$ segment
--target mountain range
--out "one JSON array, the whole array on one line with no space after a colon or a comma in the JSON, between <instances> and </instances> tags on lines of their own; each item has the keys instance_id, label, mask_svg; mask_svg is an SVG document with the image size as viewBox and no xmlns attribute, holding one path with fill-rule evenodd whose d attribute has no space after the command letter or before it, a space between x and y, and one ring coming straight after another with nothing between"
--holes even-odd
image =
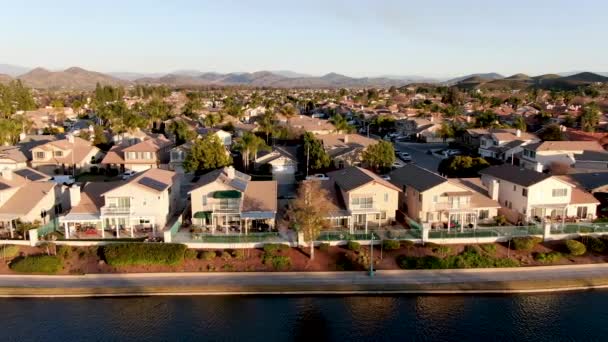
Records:
<instances>
[{"instance_id":1,"label":"mountain range","mask_svg":"<svg viewBox=\"0 0 608 342\"><path fill-rule=\"evenodd\" d=\"M564 88L571 88L596 82L608 82L608 73L592 73L588 72L542 75L533 77L523 74L516 74L508 77L495 73L478 73L445 80L420 76L385 75L377 77L351 77L333 72L322 76L313 76L285 70L274 71L242 72L227 73L203 72L196 70L177 70L168 74L154 73L121 72L101 73L74 67L58 71L51 71L40 67L33 69L6 64L0 64L0 83L5 83L17 77L30 87L42 89L63 89L86 90L93 89L97 83L105 85L120 85L147 84L175 86L238 86L292 88L384 87L399 86L415 83L432 83L450 86L455 85L462 88L499 89L505 88L514 89L522 89L532 86Z\"/></svg>"}]
</instances>

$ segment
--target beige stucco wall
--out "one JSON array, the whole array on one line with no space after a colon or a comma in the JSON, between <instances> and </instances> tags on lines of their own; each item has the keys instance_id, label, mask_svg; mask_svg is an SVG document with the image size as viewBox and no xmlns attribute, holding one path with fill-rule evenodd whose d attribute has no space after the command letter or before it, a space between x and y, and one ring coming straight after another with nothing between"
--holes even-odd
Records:
<instances>
[{"instance_id":1,"label":"beige stucco wall","mask_svg":"<svg viewBox=\"0 0 608 342\"><path fill-rule=\"evenodd\" d=\"M225 184L214 182L201 187L191 191L191 210L193 216L196 212L203 211L212 211L213 205L215 204L219 204L219 200L212 197L212 193L216 191L234 190L233 188ZM203 205L203 195L207 195L207 206Z\"/></svg>"},{"instance_id":2,"label":"beige stucco wall","mask_svg":"<svg viewBox=\"0 0 608 342\"><path fill-rule=\"evenodd\" d=\"M398 208L398 196L399 192L396 190L377 183L373 182L343 194L344 198L347 203L347 208L352 210L353 214L357 213L357 211L370 211L370 209L356 210L351 207L351 200L353 196L362 195L372 195L373 199L373 211L382 211L386 212L386 220L391 221L395 219L396 212ZM368 217L368 221L372 219Z\"/></svg>"}]
</instances>

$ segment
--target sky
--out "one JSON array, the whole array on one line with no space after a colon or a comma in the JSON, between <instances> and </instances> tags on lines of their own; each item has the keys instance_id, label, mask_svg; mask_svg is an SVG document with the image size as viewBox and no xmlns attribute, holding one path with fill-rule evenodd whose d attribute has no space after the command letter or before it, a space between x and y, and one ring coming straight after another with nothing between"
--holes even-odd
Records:
<instances>
[{"instance_id":1,"label":"sky","mask_svg":"<svg viewBox=\"0 0 608 342\"><path fill-rule=\"evenodd\" d=\"M284 0L280 1L180 0L163 1L153 0L52 1L0 0L0 62L30 67L42 66L51 69L62 69L73 66L104 72L167 72L185 69L220 72L250 72L264 70L289 70L315 75L336 72L352 76L413 75L440 77L482 72L497 72L507 75L521 72L533 75L558 72L581 71L608 72L607 16L608 0L512 0L508 1L456 0L368 0Z\"/></svg>"}]
</instances>

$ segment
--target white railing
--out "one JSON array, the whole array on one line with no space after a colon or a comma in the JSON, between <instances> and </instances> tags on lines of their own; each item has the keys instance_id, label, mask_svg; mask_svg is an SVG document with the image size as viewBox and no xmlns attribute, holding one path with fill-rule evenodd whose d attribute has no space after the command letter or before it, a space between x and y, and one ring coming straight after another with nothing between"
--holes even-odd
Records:
<instances>
[{"instance_id":1,"label":"white railing","mask_svg":"<svg viewBox=\"0 0 608 342\"><path fill-rule=\"evenodd\" d=\"M101 208L101 214L104 215L131 215L133 212L131 208L129 207L105 207L105 206Z\"/></svg>"}]
</instances>

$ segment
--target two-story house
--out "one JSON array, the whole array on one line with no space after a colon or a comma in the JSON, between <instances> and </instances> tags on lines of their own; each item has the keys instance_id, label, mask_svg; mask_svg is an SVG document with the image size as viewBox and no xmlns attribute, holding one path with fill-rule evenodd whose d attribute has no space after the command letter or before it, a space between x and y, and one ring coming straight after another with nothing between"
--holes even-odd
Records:
<instances>
[{"instance_id":1,"label":"two-story house","mask_svg":"<svg viewBox=\"0 0 608 342\"><path fill-rule=\"evenodd\" d=\"M60 217L59 222L63 225L66 238L82 238L91 237L106 238L135 237L153 237L166 226L168 222L179 208L180 198L180 183L177 174L171 171L154 168L138 173L127 181L86 183L82 188L76 186L70 187L70 200L71 208L67 215Z\"/></svg>"},{"instance_id":2,"label":"two-story house","mask_svg":"<svg viewBox=\"0 0 608 342\"><path fill-rule=\"evenodd\" d=\"M488 167L480 172L483 185L487 188L491 198L498 201L502 208L500 212L506 216L508 220L515 223L520 222L551 220L561 221L568 219L592 219L596 217L597 206L599 202L589 193L560 177L542 173L527 169L510 165L502 165Z\"/></svg>"},{"instance_id":3,"label":"two-story house","mask_svg":"<svg viewBox=\"0 0 608 342\"><path fill-rule=\"evenodd\" d=\"M491 221L497 214L497 210L500 206L497 201L491 199L478 178L454 179L448 179L428 170L412 164L408 164L404 167L392 171L390 175L392 183L401 189L399 204L399 209L411 219L419 223L427 224L432 228L470 227L475 229L478 223L485 223Z\"/></svg>"},{"instance_id":4,"label":"two-story house","mask_svg":"<svg viewBox=\"0 0 608 342\"><path fill-rule=\"evenodd\" d=\"M273 146L270 152L265 151L259 152L254 161L256 169L260 169L267 165L269 166L273 177L277 182L279 186L284 185L293 184L296 182L295 177L298 167L297 148L290 146Z\"/></svg>"},{"instance_id":5,"label":"two-story house","mask_svg":"<svg viewBox=\"0 0 608 342\"><path fill-rule=\"evenodd\" d=\"M24 169L12 170L7 169L0 171L0 236L15 238L15 231L18 222L23 222L32 223L37 221L43 224L47 223L69 206L67 187L49 181L48 176L30 168L22 168Z\"/></svg>"},{"instance_id":6,"label":"two-story house","mask_svg":"<svg viewBox=\"0 0 608 342\"><path fill-rule=\"evenodd\" d=\"M235 170L233 167L224 167L201 176L190 192L191 203L192 223L205 229L212 233L220 232L225 234L236 233L246 233L252 231L270 230L274 228L277 209L277 181L252 181L250 176Z\"/></svg>"},{"instance_id":7,"label":"two-story house","mask_svg":"<svg viewBox=\"0 0 608 342\"><path fill-rule=\"evenodd\" d=\"M557 163L579 168L594 169L600 169L604 170L608 168L608 152L596 141L547 141L524 145L523 152L520 161L520 165L526 168L540 172L550 169L552 164Z\"/></svg>"},{"instance_id":8,"label":"two-story house","mask_svg":"<svg viewBox=\"0 0 608 342\"><path fill-rule=\"evenodd\" d=\"M522 151L523 146L540 141L540 140L536 135L522 131L518 129L492 129L487 131L489 132L483 135L479 138L480 142L478 153L483 157L490 157L506 161L512 158L517 158L517 154Z\"/></svg>"},{"instance_id":9,"label":"two-story house","mask_svg":"<svg viewBox=\"0 0 608 342\"><path fill-rule=\"evenodd\" d=\"M360 166L362 161L362 152L369 146L378 143L378 140L372 139L359 134L327 134L317 137L321 140L325 150L332 160L335 168L343 168L349 166Z\"/></svg>"},{"instance_id":10,"label":"two-story house","mask_svg":"<svg viewBox=\"0 0 608 342\"><path fill-rule=\"evenodd\" d=\"M202 127L197 129L198 137L199 138L201 138L209 134L211 134L215 135L224 146L229 150L232 144L232 137L231 133L225 131L220 129L214 128L208 128Z\"/></svg>"},{"instance_id":11,"label":"two-story house","mask_svg":"<svg viewBox=\"0 0 608 342\"><path fill-rule=\"evenodd\" d=\"M330 225L334 228L347 228L352 233L356 230L363 230L367 232L368 228L377 228L394 222L398 206L398 198L399 188L370 171L359 167L348 167L340 170L328 173L329 179L320 181L322 188L327 192L329 201L329 217Z\"/></svg>"},{"instance_id":12,"label":"two-story house","mask_svg":"<svg viewBox=\"0 0 608 342\"><path fill-rule=\"evenodd\" d=\"M0 170L7 169L15 170L27 167L28 158L26 156L18 146L2 146L0 149Z\"/></svg>"},{"instance_id":13,"label":"two-story house","mask_svg":"<svg viewBox=\"0 0 608 342\"><path fill-rule=\"evenodd\" d=\"M80 171L86 172L103 157L103 153L90 142L75 136L68 134L65 139L56 140L31 148L32 157L31 166L40 171L47 174L52 175L57 172L62 173L77 173Z\"/></svg>"},{"instance_id":14,"label":"two-story house","mask_svg":"<svg viewBox=\"0 0 608 342\"><path fill-rule=\"evenodd\" d=\"M108 168L113 167L117 168L122 172L126 170L141 171L153 168L168 168L169 160L169 152L174 143L160 134L158 137L148 139L141 141L137 139L126 140L118 145L114 145L100 163Z\"/></svg>"},{"instance_id":15,"label":"two-story house","mask_svg":"<svg viewBox=\"0 0 608 342\"><path fill-rule=\"evenodd\" d=\"M288 118L286 122L288 127L296 131L306 132L310 132L316 135L330 134L336 132L336 128L330 121L304 115L298 115L293 117Z\"/></svg>"}]
</instances>

